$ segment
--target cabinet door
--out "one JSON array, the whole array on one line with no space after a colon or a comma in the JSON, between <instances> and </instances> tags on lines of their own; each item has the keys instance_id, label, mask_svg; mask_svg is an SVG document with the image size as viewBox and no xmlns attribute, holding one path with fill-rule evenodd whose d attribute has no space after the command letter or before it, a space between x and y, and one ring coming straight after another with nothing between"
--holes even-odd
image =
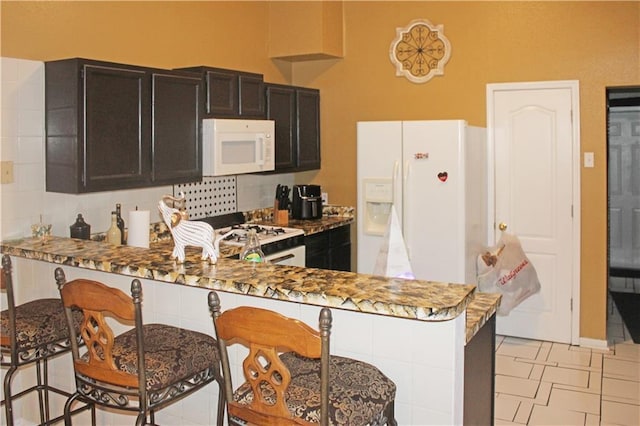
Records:
<instances>
[{"instance_id":1,"label":"cabinet door","mask_svg":"<svg viewBox=\"0 0 640 426\"><path fill-rule=\"evenodd\" d=\"M351 256L350 225L345 225L327 232L330 234L331 267L332 270L351 271Z\"/></svg>"},{"instance_id":2,"label":"cabinet door","mask_svg":"<svg viewBox=\"0 0 640 426\"><path fill-rule=\"evenodd\" d=\"M351 271L351 244L347 243L339 246L333 247L331 250L331 269L341 271Z\"/></svg>"},{"instance_id":3,"label":"cabinet door","mask_svg":"<svg viewBox=\"0 0 640 426\"><path fill-rule=\"evenodd\" d=\"M238 97L238 74L232 71L218 70L210 70L206 72L207 94L207 114L211 117L230 117L237 116L239 112Z\"/></svg>"},{"instance_id":4,"label":"cabinet door","mask_svg":"<svg viewBox=\"0 0 640 426\"><path fill-rule=\"evenodd\" d=\"M267 85L266 90L267 119L275 120L275 170L281 172L295 169L296 164L296 134L294 133L295 123L295 90L291 87L279 85Z\"/></svg>"},{"instance_id":5,"label":"cabinet door","mask_svg":"<svg viewBox=\"0 0 640 426\"><path fill-rule=\"evenodd\" d=\"M306 255L305 266L308 267L344 271L351 271L351 258L350 225L345 225L338 228L333 229L310 235L305 236Z\"/></svg>"},{"instance_id":6,"label":"cabinet door","mask_svg":"<svg viewBox=\"0 0 640 426\"><path fill-rule=\"evenodd\" d=\"M149 81L145 72L136 70L113 67L85 65L83 69L84 81L84 158L85 168L83 176L84 185L83 192L144 186L149 180L150 163L149 110Z\"/></svg>"},{"instance_id":7,"label":"cabinet door","mask_svg":"<svg viewBox=\"0 0 640 426\"><path fill-rule=\"evenodd\" d=\"M298 170L306 170L319 169L321 164L320 151L320 103L319 91L314 89L305 89L299 88L296 92L297 132L297 164Z\"/></svg>"},{"instance_id":8,"label":"cabinet door","mask_svg":"<svg viewBox=\"0 0 640 426\"><path fill-rule=\"evenodd\" d=\"M201 80L198 76L173 75L169 73L153 73L153 90L152 115L153 119L152 160L152 175L154 183L161 184L170 184L181 183L199 180L202 175L202 151L200 131L200 106L202 89Z\"/></svg>"},{"instance_id":9,"label":"cabinet door","mask_svg":"<svg viewBox=\"0 0 640 426\"><path fill-rule=\"evenodd\" d=\"M305 236L305 248L306 252L305 257L305 266L308 267L324 269L329 269L331 264L330 251L330 236L329 232L321 232L314 234Z\"/></svg>"},{"instance_id":10,"label":"cabinet door","mask_svg":"<svg viewBox=\"0 0 640 426\"><path fill-rule=\"evenodd\" d=\"M239 95L240 99L239 104L239 114L241 117L252 118L257 118L261 119L265 117L265 110L264 87L263 76L256 74L245 74L241 73L239 76Z\"/></svg>"}]
</instances>

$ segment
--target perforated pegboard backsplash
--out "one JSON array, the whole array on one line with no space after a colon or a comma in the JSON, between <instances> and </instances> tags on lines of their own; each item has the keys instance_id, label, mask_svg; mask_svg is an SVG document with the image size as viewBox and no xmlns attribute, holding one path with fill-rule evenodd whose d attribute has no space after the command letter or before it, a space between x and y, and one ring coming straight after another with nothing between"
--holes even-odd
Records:
<instances>
[{"instance_id":1,"label":"perforated pegboard backsplash","mask_svg":"<svg viewBox=\"0 0 640 426\"><path fill-rule=\"evenodd\" d=\"M202 182L174 185L174 196L179 196L180 192L184 192L185 195L187 208L190 218L194 219L213 216L228 213L232 213L237 211L237 199L236 176L224 176L220 177L204 177Z\"/></svg>"}]
</instances>

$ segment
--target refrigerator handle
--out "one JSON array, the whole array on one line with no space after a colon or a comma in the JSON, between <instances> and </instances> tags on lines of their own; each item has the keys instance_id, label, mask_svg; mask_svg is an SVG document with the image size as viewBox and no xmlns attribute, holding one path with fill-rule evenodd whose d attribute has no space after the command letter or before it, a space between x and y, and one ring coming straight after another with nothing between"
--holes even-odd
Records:
<instances>
[{"instance_id":1,"label":"refrigerator handle","mask_svg":"<svg viewBox=\"0 0 640 426\"><path fill-rule=\"evenodd\" d=\"M408 258L411 259L410 245L408 240L411 234L410 233L408 221L406 216L408 215L411 210L410 204L410 197L403 196L402 227L403 234L405 241L407 252ZM410 176L410 162L407 160L404 165L403 189L406 194L408 191L408 180Z\"/></svg>"},{"instance_id":2,"label":"refrigerator handle","mask_svg":"<svg viewBox=\"0 0 640 426\"><path fill-rule=\"evenodd\" d=\"M396 192L396 182L399 170L399 162L397 159L394 163L394 165L392 177L392 197L391 197L393 205L397 205Z\"/></svg>"}]
</instances>

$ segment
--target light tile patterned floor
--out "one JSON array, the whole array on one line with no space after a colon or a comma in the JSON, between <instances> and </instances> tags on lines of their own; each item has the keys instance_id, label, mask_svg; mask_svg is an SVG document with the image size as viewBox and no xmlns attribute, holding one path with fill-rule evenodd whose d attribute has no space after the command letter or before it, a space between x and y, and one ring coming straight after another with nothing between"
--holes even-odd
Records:
<instances>
[{"instance_id":1,"label":"light tile patterned floor","mask_svg":"<svg viewBox=\"0 0 640 426\"><path fill-rule=\"evenodd\" d=\"M608 334L610 345L609 351L595 350L562 344L500 336L496 338L495 425L640 425L640 344L633 344L614 304L609 302Z\"/></svg>"}]
</instances>

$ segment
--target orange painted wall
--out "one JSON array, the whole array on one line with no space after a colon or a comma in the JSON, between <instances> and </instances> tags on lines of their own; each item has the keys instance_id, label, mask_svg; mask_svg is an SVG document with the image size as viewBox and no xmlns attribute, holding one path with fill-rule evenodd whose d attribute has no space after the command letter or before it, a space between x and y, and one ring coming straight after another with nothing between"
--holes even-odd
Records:
<instances>
[{"instance_id":1,"label":"orange painted wall","mask_svg":"<svg viewBox=\"0 0 640 426\"><path fill-rule=\"evenodd\" d=\"M322 171L301 173L297 181L321 183L334 204L356 205L356 122L362 120L437 119L465 119L474 125L485 126L485 89L486 83L552 80L580 80L582 151L595 152L596 167L582 170L581 337L606 339L606 189L606 131L605 86L640 85L640 3L636 1L618 2L511 2L345 1L344 6L344 59L290 63L268 59L269 2L1 2L1 25L0 55L38 60L77 56L158 67L175 67L204 64L264 73L266 81L291 83L321 88ZM424 84L415 84L396 76L387 54L396 29L420 17L442 25L452 45L452 55L444 75Z\"/></svg>"}]
</instances>

